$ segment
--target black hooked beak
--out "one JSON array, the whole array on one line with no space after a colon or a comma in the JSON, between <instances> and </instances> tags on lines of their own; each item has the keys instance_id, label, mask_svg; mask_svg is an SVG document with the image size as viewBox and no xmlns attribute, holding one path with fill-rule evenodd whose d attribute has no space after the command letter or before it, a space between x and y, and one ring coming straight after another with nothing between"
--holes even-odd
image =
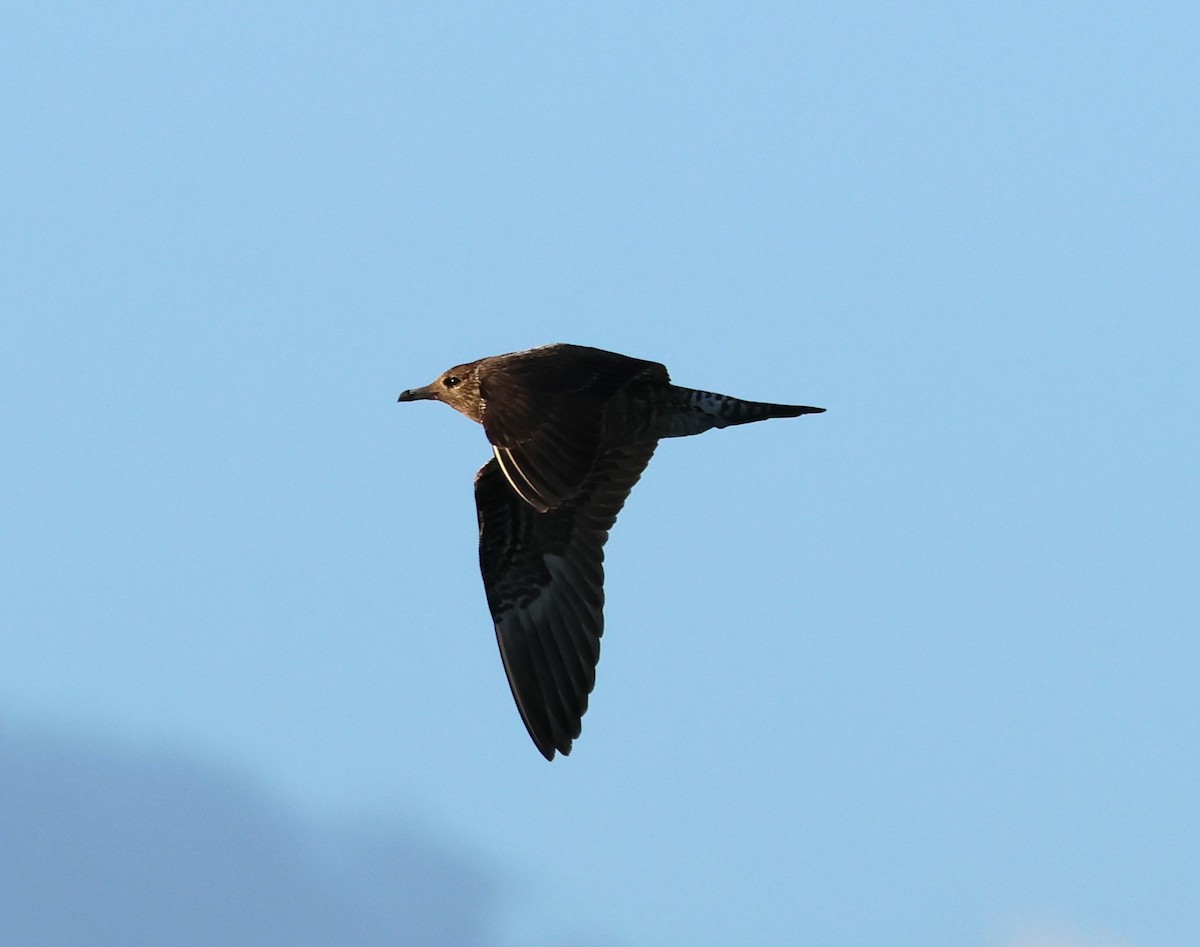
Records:
<instances>
[{"instance_id":1,"label":"black hooked beak","mask_svg":"<svg viewBox=\"0 0 1200 947\"><path fill-rule=\"evenodd\" d=\"M433 400L437 398L432 385L428 385L423 387L406 390L401 393L398 398L398 402L405 402L421 400Z\"/></svg>"}]
</instances>

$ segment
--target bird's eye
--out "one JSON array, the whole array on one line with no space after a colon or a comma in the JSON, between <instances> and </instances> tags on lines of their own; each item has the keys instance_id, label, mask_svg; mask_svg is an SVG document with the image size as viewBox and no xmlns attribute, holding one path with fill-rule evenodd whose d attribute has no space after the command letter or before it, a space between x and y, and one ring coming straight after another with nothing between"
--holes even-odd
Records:
<instances>
[{"instance_id":1,"label":"bird's eye","mask_svg":"<svg viewBox=\"0 0 1200 947\"><path fill-rule=\"evenodd\" d=\"M457 375L449 375L444 378L443 383L445 387L452 388L458 386L461 380Z\"/></svg>"}]
</instances>

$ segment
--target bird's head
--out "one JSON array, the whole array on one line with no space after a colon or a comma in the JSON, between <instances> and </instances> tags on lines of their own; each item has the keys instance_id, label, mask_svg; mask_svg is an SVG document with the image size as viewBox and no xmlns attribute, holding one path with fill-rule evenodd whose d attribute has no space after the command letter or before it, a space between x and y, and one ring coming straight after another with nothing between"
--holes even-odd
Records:
<instances>
[{"instance_id":1,"label":"bird's head","mask_svg":"<svg viewBox=\"0 0 1200 947\"><path fill-rule=\"evenodd\" d=\"M399 396L398 401L435 400L442 401L466 416L478 422L482 421L483 405L480 390L478 363L474 362L453 367L445 372L429 385L403 391Z\"/></svg>"}]
</instances>

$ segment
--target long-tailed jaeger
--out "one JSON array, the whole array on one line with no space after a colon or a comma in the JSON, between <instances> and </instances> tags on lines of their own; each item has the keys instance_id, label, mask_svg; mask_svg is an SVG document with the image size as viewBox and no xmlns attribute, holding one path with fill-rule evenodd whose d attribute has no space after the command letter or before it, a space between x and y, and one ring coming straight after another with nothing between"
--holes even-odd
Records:
<instances>
[{"instance_id":1,"label":"long-tailed jaeger","mask_svg":"<svg viewBox=\"0 0 1200 947\"><path fill-rule=\"evenodd\" d=\"M603 626L603 548L618 513L661 440L755 421L823 412L824 408L754 402L672 385L664 365L590 347L557 344L482 359L453 367L426 386L403 391L398 401L438 400L483 425L494 455L475 476L481 573L503 663L517 708L536 747L548 760L571 751L593 688Z\"/></svg>"}]
</instances>

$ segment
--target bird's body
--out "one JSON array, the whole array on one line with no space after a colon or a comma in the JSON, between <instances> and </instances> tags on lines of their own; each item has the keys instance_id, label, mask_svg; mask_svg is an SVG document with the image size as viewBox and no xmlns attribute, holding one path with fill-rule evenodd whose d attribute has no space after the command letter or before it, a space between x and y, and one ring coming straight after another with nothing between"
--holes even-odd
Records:
<instances>
[{"instance_id":1,"label":"bird's body","mask_svg":"<svg viewBox=\"0 0 1200 947\"><path fill-rule=\"evenodd\" d=\"M603 625L603 545L620 509L662 439L766 419L822 412L821 408L752 402L672 385L664 365L588 347L559 344L483 359L451 368L430 385L402 393L399 400L442 400L484 427L495 456L476 474L475 489L480 532L480 566L504 665L516 703L532 739L546 758L570 751L593 687Z\"/></svg>"}]
</instances>

